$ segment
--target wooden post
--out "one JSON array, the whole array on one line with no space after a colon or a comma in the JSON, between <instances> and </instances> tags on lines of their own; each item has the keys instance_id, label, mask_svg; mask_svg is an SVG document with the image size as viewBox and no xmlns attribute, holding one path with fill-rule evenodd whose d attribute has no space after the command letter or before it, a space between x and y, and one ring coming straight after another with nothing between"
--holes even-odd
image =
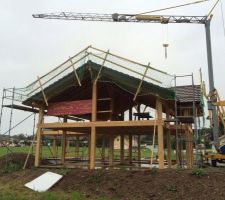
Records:
<instances>
[{"instance_id":1,"label":"wooden post","mask_svg":"<svg viewBox=\"0 0 225 200\"><path fill-rule=\"evenodd\" d=\"M120 163L123 164L124 164L124 136L122 133L120 136Z\"/></svg>"},{"instance_id":2,"label":"wooden post","mask_svg":"<svg viewBox=\"0 0 225 200\"><path fill-rule=\"evenodd\" d=\"M105 150L106 142L106 138L103 134L102 141L102 158L103 164L105 161Z\"/></svg>"},{"instance_id":3,"label":"wooden post","mask_svg":"<svg viewBox=\"0 0 225 200\"><path fill-rule=\"evenodd\" d=\"M159 165L159 169L163 169L164 167L164 149L163 132L163 126L161 125L156 126L158 127L158 151ZM160 100L158 98L156 101L156 106L157 110L156 110L158 118L158 120L162 120L162 104Z\"/></svg>"},{"instance_id":4,"label":"wooden post","mask_svg":"<svg viewBox=\"0 0 225 200\"><path fill-rule=\"evenodd\" d=\"M109 166L111 167L113 166L114 154L114 141L115 137L112 135L110 135L109 140ZM110 118L111 122L113 120L114 108L114 102L113 97L110 102L110 109L112 112L110 114Z\"/></svg>"},{"instance_id":5,"label":"wooden post","mask_svg":"<svg viewBox=\"0 0 225 200\"><path fill-rule=\"evenodd\" d=\"M132 134L129 134L129 164L132 164Z\"/></svg>"},{"instance_id":6,"label":"wooden post","mask_svg":"<svg viewBox=\"0 0 225 200\"><path fill-rule=\"evenodd\" d=\"M172 167L171 152L171 134L170 130L167 130L167 156L168 168L171 168Z\"/></svg>"},{"instance_id":7,"label":"wooden post","mask_svg":"<svg viewBox=\"0 0 225 200\"><path fill-rule=\"evenodd\" d=\"M41 144L41 140L42 128L41 130L40 126L43 122L44 112L44 108L42 107L40 107L39 110L38 122L37 129L36 137L37 139L36 143L35 156L35 167L39 167L40 165L40 156Z\"/></svg>"},{"instance_id":8,"label":"wooden post","mask_svg":"<svg viewBox=\"0 0 225 200\"><path fill-rule=\"evenodd\" d=\"M129 160L129 164L133 163L132 162L132 134L129 134L129 152L128 156ZM132 108L130 108L129 111L129 121L132 121Z\"/></svg>"},{"instance_id":9,"label":"wooden post","mask_svg":"<svg viewBox=\"0 0 225 200\"><path fill-rule=\"evenodd\" d=\"M64 165L65 164L66 150L66 142L67 144L66 139L66 130L63 130L62 134L61 149L62 147L61 152L61 164ZM67 122L67 118L65 117L64 116L63 122L66 123Z\"/></svg>"},{"instance_id":10,"label":"wooden post","mask_svg":"<svg viewBox=\"0 0 225 200\"><path fill-rule=\"evenodd\" d=\"M138 165L141 166L141 151L140 140L140 136L139 134L137 139L138 147Z\"/></svg>"},{"instance_id":11,"label":"wooden post","mask_svg":"<svg viewBox=\"0 0 225 200\"><path fill-rule=\"evenodd\" d=\"M93 126L91 128L91 136L90 140L91 138L90 147L90 169L95 169L95 165L96 149L96 128L97 127ZM93 82L92 93L92 122L95 122L97 118L97 81L95 81Z\"/></svg>"},{"instance_id":12,"label":"wooden post","mask_svg":"<svg viewBox=\"0 0 225 200\"><path fill-rule=\"evenodd\" d=\"M56 137L54 136L52 145L53 155L55 159L57 157L56 153L57 155L56 150Z\"/></svg>"},{"instance_id":13,"label":"wooden post","mask_svg":"<svg viewBox=\"0 0 225 200\"><path fill-rule=\"evenodd\" d=\"M185 138L186 154L186 160L187 168L190 169L192 168L193 160L193 153L192 138L192 130L191 125L188 125L188 129L186 130L185 131ZM184 115L187 116L191 114L189 112L187 108L185 111L184 109Z\"/></svg>"},{"instance_id":14,"label":"wooden post","mask_svg":"<svg viewBox=\"0 0 225 200\"><path fill-rule=\"evenodd\" d=\"M75 147L76 145L75 149L76 147L75 153L76 151L76 156L78 159L79 155L79 136L76 136L76 142Z\"/></svg>"},{"instance_id":15,"label":"wooden post","mask_svg":"<svg viewBox=\"0 0 225 200\"><path fill-rule=\"evenodd\" d=\"M186 154L187 168L190 169L193 167L193 150L192 135L192 129L190 124L188 130L185 130L186 140Z\"/></svg>"},{"instance_id":16,"label":"wooden post","mask_svg":"<svg viewBox=\"0 0 225 200\"><path fill-rule=\"evenodd\" d=\"M66 153L69 153L70 151L70 139L67 135L66 137Z\"/></svg>"},{"instance_id":17,"label":"wooden post","mask_svg":"<svg viewBox=\"0 0 225 200\"><path fill-rule=\"evenodd\" d=\"M109 140L109 166L112 167L113 166L114 154L114 136L112 135L110 135Z\"/></svg>"},{"instance_id":18,"label":"wooden post","mask_svg":"<svg viewBox=\"0 0 225 200\"><path fill-rule=\"evenodd\" d=\"M171 155L171 133L169 129L167 131L167 158L168 168L171 168L172 164ZM166 111L166 117L168 120L170 116L169 115L169 109L167 106Z\"/></svg>"}]
</instances>

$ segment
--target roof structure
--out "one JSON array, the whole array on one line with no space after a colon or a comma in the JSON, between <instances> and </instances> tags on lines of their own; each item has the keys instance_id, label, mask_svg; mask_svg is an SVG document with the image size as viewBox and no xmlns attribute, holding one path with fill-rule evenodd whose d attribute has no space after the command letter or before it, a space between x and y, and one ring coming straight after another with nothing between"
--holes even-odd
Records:
<instances>
[{"instance_id":1,"label":"roof structure","mask_svg":"<svg viewBox=\"0 0 225 200\"><path fill-rule=\"evenodd\" d=\"M91 81L97 77L99 82L107 82L113 84L133 97L136 95L138 99L142 96L151 95L157 96L165 100L174 100L174 92L171 88L171 83L174 77L174 76L150 66L150 64L146 65L133 61L111 53L108 51L103 51L93 47L89 46L70 58L46 74L24 88L14 88L14 98L19 101L28 106L31 106L32 101L45 101L43 93L44 93L49 101L56 101L54 98L60 93L62 93L72 87L83 88L85 85L85 81Z\"/></svg>"},{"instance_id":2,"label":"roof structure","mask_svg":"<svg viewBox=\"0 0 225 200\"><path fill-rule=\"evenodd\" d=\"M91 84L93 80L98 79L98 86L100 89L98 94L99 98L104 98L112 95L116 96L116 114L124 111L137 102L154 108L156 98L159 98L171 106L174 106L175 92L172 83L174 76L150 66L150 64L145 65L102 50L89 46L70 58L46 74L24 88L18 88L14 89L14 98L29 107L33 107L34 102L45 104L54 102L91 99L92 88ZM181 103L193 101L193 93L192 86L179 86L176 90L178 101ZM195 86L195 101L200 103L200 90L199 86ZM104 103L101 104L100 109L105 107Z\"/></svg>"}]
</instances>

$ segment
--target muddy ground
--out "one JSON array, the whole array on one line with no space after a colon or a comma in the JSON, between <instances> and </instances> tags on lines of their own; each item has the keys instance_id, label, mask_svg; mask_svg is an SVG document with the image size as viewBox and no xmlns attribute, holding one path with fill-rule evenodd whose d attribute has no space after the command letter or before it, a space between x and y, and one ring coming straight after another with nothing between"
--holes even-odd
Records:
<instances>
[{"instance_id":1,"label":"muddy ground","mask_svg":"<svg viewBox=\"0 0 225 200\"><path fill-rule=\"evenodd\" d=\"M12 155L0 158L0 199L24 199L30 199L34 200L39 199L52 199L72 199L77 200L77 198L71 198L74 192L81 193L83 197L78 199L99 199L110 200L108 199L141 200L149 199L156 200L170 200L174 199L191 200L201 200L205 199L216 200L225 200L225 168L209 168L191 170L177 169L171 169L159 170L155 168L141 171L127 170L126 168L110 170L105 170L101 169L97 170L71 169L66 168L58 169L33 168L34 158L32 155L28 161L26 166L30 169L22 170L23 164L26 158L26 154L12 154ZM32 180L47 171L52 171L63 175L63 179L50 189L50 193L55 195L55 197L48 198L43 198L36 193L24 187L24 184ZM59 193L61 197L58 196Z\"/></svg>"},{"instance_id":2,"label":"muddy ground","mask_svg":"<svg viewBox=\"0 0 225 200\"><path fill-rule=\"evenodd\" d=\"M70 193L77 191L81 193L89 199L94 199L100 197L104 197L107 199L133 199L138 200L151 199L155 200L158 199L162 200L177 199L210 199L220 200L225 199L225 169L209 168L202 171L195 171L193 176L193 171L177 169L175 170L156 170L156 169L144 171L128 171L124 169L120 170L100 170L92 171L77 169L71 169L73 170L66 169L50 170L64 175L63 179L53 187L50 191L54 193L61 192ZM14 191L23 189L26 191L29 189L23 188L23 184L35 178L49 169L29 169L27 170L1 174L0 179L0 185L8 184L12 183ZM16 180L19 180L20 187L15 187Z\"/></svg>"}]
</instances>

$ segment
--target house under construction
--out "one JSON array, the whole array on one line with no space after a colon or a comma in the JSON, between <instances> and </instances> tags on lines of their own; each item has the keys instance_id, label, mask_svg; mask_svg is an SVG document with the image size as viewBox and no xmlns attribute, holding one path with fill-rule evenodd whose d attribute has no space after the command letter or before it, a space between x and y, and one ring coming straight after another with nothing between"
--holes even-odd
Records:
<instances>
[{"instance_id":1,"label":"house under construction","mask_svg":"<svg viewBox=\"0 0 225 200\"><path fill-rule=\"evenodd\" d=\"M105 51L89 46L60 65L45 75L39 78L25 88L6 89L4 93L11 93L11 97L22 104L2 105L14 109L18 109L30 112L38 112L39 114L36 132L34 139L35 143L35 167L43 165L42 153L43 142L46 138L51 141L50 146L51 155L48 159L48 165L55 166L65 166L72 167L85 166L91 169L98 167L113 167L121 165L134 166L141 166L145 164L157 163L160 169L171 167L175 164L185 165L190 169L193 165L193 144L193 133L197 134L197 126L196 119L203 114L200 86L194 85L192 76L191 84L182 86L176 86L176 79L181 77L173 76L152 67L148 64L144 65ZM151 152L147 157L142 157L141 144L141 136L150 136ZM85 158L79 153L85 140L87 145L87 153ZM72 140L74 140L75 151L68 153L73 145ZM48 117L54 116L55 121L47 122ZM175 151L171 148L172 140L175 141ZM119 142L119 148L114 149L114 142ZM55 150L60 146L60 156ZM155 145L158 153L153 154ZM97 148L96 141L100 141Z\"/></svg>"}]
</instances>

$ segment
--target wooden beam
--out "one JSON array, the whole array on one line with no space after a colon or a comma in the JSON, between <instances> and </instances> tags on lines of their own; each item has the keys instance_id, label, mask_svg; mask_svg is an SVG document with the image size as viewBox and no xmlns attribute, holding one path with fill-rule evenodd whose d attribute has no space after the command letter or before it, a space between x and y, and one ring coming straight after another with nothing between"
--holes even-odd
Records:
<instances>
[{"instance_id":1,"label":"wooden beam","mask_svg":"<svg viewBox=\"0 0 225 200\"><path fill-rule=\"evenodd\" d=\"M163 126L164 125L164 121L161 119L157 119L159 120L150 120L132 121L109 121L83 122L72 122L64 123L60 122L54 123L45 123L40 125L41 128L57 129L76 128L91 128L92 126L99 127L126 127L145 126L150 126L148 127L154 126L154 124Z\"/></svg>"},{"instance_id":2,"label":"wooden beam","mask_svg":"<svg viewBox=\"0 0 225 200\"><path fill-rule=\"evenodd\" d=\"M159 165L159 169L163 169L164 167L164 149L163 132L163 127L162 125L158 125L158 151ZM162 118L162 103L158 98L156 101L156 110L158 119L161 120Z\"/></svg>"},{"instance_id":3,"label":"wooden beam","mask_svg":"<svg viewBox=\"0 0 225 200\"><path fill-rule=\"evenodd\" d=\"M56 131L46 131L46 130L42 132L42 135L47 136L61 136L63 133L64 132L60 130ZM86 135L86 134L78 132L75 132L67 131L67 138L69 136L70 137L75 136L79 136Z\"/></svg>"},{"instance_id":4,"label":"wooden beam","mask_svg":"<svg viewBox=\"0 0 225 200\"><path fill-rule=\"evenodd\" d=\"M42 130L41 125L43 122L44 113L44 109L42 106L39 110L38 122L36 136L36 140L37 138L36 142L35 157L35 167L39 167L40 165L40 156L41 144L41 140Z\"/></svg>"}]
</instances>

